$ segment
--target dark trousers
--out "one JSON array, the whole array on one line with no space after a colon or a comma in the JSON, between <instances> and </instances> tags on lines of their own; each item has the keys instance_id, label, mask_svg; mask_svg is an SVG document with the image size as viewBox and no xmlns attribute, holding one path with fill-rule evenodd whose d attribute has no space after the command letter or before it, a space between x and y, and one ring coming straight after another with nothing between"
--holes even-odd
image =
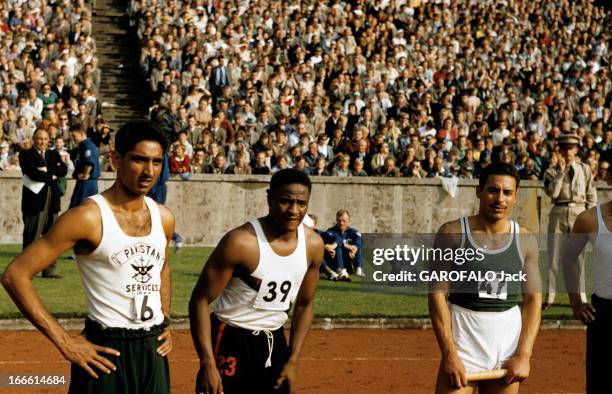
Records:
<instances>
[{"instance_id":1,"label":"dark trousers","mask_svg":"<svg viewBox=\"0 0 612 394\"><path fill-rule=\"evenodd\" d=\"M170 394L170 381L168 359L157 354L156 349L161 343L157 338L167 325L167 321L148 330L134 330L119 328L104 328L97 322L87 319L85 326L84 334L88 341L98 345L112 348L120 352L120 357L107 354L102 355L109 360L117 367L116 371L106 374L98 370L98 379L93 378L80 366L71 364L71 380L68 394L75 394L166 394Z\"/></svg>"},{"instance_id":2,"label":"dark trousers","mask_svg":"<svg viewBox=\"0 0 612 394\"><path fill-rule=\"evenodd\" d=\"M586 365L587 393L591 394L609 392L609 360L612 353L612 300L604 299L593 294L592 299L592 304L596 310L595 315L595 320L587 325L587 344Z\"/></svg>"},{"instance_id":3,"label":"dark trousers","mask_svg":"<svg viewBox=\"0 0 612 394\"><path fill-rule=\"evenodd\" d=\"M343 246L336 250L336 254L333 258L326 252L324 255L324 263L328 266L333 269L342 269L346 268L349 273L353 273L358 267L363 267L363 260L361 248L360 248L354 258L350 258L349 249Z\"/></svg>"},{"instance_id":4,"label":"dark trousers","mask_svg":"<svg viewBox=\"0 0 612 394\"><path fill-rule=\"evenodd\" d=\"M57 217L57 213L49 213L51 198L51 191L47 189L47 196L43 210L34 214L23 214L23 220L24 224L22 249L26 249L29 245L46 233L50 229ZM52 264L43 270L42 275L45 276L52 274L55 270L56 266L56 260Z\"/></svg>"},{"instance_id":5,"label":"dark trousers","mask_svg":"<svg viewBox=\"0 0 612 394\"><path fill-rule=\"evenodd\" d=\"M335 257L333 257L325 250L323 262L320 267L320 272L326 273L325 268L329 268L335 271L344 269L344 262L341 251L337 249Z\"/></svg>"},{"instance_id":6,"label":"dark trousers","mask_svg":"<svg viewBox=\"0 0 612 394\"><path fill-rule=\"evenodd\" d=\"M73 208L78 206L87 198L98 193L97 179L89 179L87 180L77 180L75 186L71 199L70 206L69 208Z\"/></svg>"},{"instance_id":7,"label":"dark trousers","mask_svg":"<svg viewBox=\"0 0 612 394\"><path fill-rule=\"evenodd\" d=\"M217 362L217 367L222 378L224 393L229 394L255 393L262 394L289 394L289 388L285 382L279 389L274 389L275 384L284 366L289 359L290 353L282 327L269 333L274 337L269 339L264 331L254 331L228 325L211 314L211 334L213 342L214 355ZM269 345L273 345L271 351ZM269 360L271 364L265 364Z\"/></svg>"}]
</instances>

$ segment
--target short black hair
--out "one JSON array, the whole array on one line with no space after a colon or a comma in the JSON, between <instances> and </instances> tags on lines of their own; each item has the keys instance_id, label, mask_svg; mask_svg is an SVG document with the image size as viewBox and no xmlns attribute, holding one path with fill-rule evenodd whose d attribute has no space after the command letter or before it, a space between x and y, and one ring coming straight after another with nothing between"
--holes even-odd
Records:
<instances>
[{"instance_id":1,"label":"short black hair","mask_svg":"<svg viewBox=\"0 0 612 394\"><path fill-rule=\"evenodd\" d=\"M69 127L69 132L77 132L86 133L86 131L82 124L77 122Z\"/></svg>"},{"instance_id":2,"label":"short black hair","mask_svg":"<svg viewBox=\"0 0 612 394\"><path fill-rule=\"evenodd\" d=\"M118 131L115 137L115 150L122 156L134 149L135 145L142 141L154 141L160 144L164 153L166 153L168 145L168 141L165 135L157 128L152 126L151 122L145 121L131 121L124 124Z\"/></svg>"},{"instance_id":3,"label":"short black hair","mask_svg":"<svg viewBox=\"0 0 612 394\"><path fill-rule=\"evenodd\" d=\"M497 161L490 164L483 169L480 175L479 180L479 186L482 191L487 181L489 176L494 175L505 175L512 176L516 181L517 190L520 182L520 177L518 171L515 166L501 161Z\"/></svg>"},{"instance_id":4,"label":"short black hair","mask_svg":"<svg viewBox=\"0 0 612 394\"><path fill-rule=\"evenodd\" d=\"M310 193L312 186L311 181L307 175L303 172L292 168L283 169L275 173L272 177L270 183L270 191L274 191L280 189L283 185L298 184L305 185Z\"/></svg>"}]
</instances>

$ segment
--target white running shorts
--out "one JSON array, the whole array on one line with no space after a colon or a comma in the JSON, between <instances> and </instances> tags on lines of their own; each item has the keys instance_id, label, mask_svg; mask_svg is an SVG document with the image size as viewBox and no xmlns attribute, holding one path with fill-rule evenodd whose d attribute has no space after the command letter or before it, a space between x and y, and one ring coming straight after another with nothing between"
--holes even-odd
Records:
<instances>
[{"instance_id":1,"label":"white running shorts","mask_svg":"<svg viewBox=\"0 0 612 394\"><path fill-rule=\"evenodd\" d=\"M502 368L503 364L514 355L517 349L521 332L522 317L519 305L502 312L489 312L473 311L450 303L453 338L457 348L459 357L463 362L467 373Z\"/></svg>"}]
</instances>

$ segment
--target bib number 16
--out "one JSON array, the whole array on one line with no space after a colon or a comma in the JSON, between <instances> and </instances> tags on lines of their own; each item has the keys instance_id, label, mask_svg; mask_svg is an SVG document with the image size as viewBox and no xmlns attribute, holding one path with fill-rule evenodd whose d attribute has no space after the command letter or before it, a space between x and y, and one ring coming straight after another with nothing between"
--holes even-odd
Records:
<instances>
[{"instance_id":1,"label":"bib number 16","mask_svg":"<svg viewBox=\"0 0 612 394\"><path fill-rule=\"evenodd\" d=\"M155 317L155 312L154 312L159 304L159 298L152 295L138 295L134 297L135 315L135 321L140 322L145 322Z\"/></svg>"}]
</instances>

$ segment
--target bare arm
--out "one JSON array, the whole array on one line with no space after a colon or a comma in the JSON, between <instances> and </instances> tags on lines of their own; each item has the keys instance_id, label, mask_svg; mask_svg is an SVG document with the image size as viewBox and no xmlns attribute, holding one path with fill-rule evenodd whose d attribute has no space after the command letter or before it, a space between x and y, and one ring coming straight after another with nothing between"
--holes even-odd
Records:
<instances>
[{"instance_id":1,"label":"bare arm","mask_svg":"<svg viewBox=\"0 0 612 394\"><path fill-rule=\"evenodd\" d=\"M509 384L522 381L528 377L530 372L530 360L532 353L535 340L539 329L541 317L541 306L542 302L540 272L538 263L539 251L537 242L533 234L526 231L521 233L521 240L524 257L524 268L526 277L526 281L523 285L522 325L521 329L521 333L516 353L513 358L508 361L505 366L509 370L505 380L508 385Z\"/></svg>"},{"instance_id":2,"label":"bare arm","mask_svg":"<svg viewBox=\"0 0 612 394\"><path fill-rule=\"evenodd\" d=\"M429 311L433 329L442 355L441 371L447 378L451 386L456 387L463 387L467 385L467 380L465 368L459 357L453 338L452 333L451 313L447 303L448 289L448 283L442 282L430 282L428 301ZM460 226L458 221L444 224L439 230L434 241L434 248L456 248L459 244L454 234L460 233ZM453 267L438 261L433 261L431 269L437 271L444 270L449 271Z\"/></svg>"},{"instance_id":3,"label":"bare arm","mask_svg":"<svg viewBox=\"0 0 612 394\"><path fill-rule=\"evenodd\" d=\"M295 382L299 357L306 337L312 321L314 308L314 300L318 281L320 265L323 259L324 251L324 243L320 236L312 230L306 230L308 239L308 246L309 266L299 291L293 313L290 338L290 357L287 363L284 367L276 383L277 388L286 380L292 393L295 391Z\"/></svg>"},{"instance_id":4,"label":"bare arm","mask_svg":"<svg viewBox=\"0 0 612 394\"><path fill-rule=\"evenodd\" d=\"M165 253L164 265L161 271L161 286L160 290L162 310L165 316L169 318L171 313L171 273L169 265L169 250L175 228L175 218L171 211L163 205L159 205L160 212L162 217L162 221L167 242Z\"/></svg>"},{"instance_id":5,"label":"bare arm","mask_svg":"<svg viewBox=\"0 0 612 394\"><path fill-rule=\"evenodd\" d=\"M563 269L565 283L574 317L586 324L594 319L595 309L588 303L582 303L580 284L582 273L579 262L579 257L587 243L589 234L596 234L598 230L596 226L597 220L595 207L581 213L575 221L568 240L561 256L561 262Z\"/></svg>"},{"instance_id":6,"label":"bare arm","mask_svg":"<svg viewBox=\"0 0 612 394\"><path fill-rule=\"evenodd\" d=\"M163 227L167 242L166 246L164 263L160 275L161 284L160 289L161 305L164 316L169 319L171 315L171 275L169 259L169 251L171 242L175 227L175 218L171 211L162 205L157 205L159 206ZM169 325L157 339L162 342L157 349L158 354L164 357L172 351L173 345L170 326Z\"/></svg>"},{"instance_id":7,"label":"bare arm","mask_svg":"<svg viewBox=\"0 0 612 394\"><path fill-rule=\"evenodd\" d=\"M220 374L217 369L212 347L210 311L209 304L217 298L230 281L235 267L242 261L239 253L249 249L242 235L247 232L243 227L232 231L224 236L207 261L192 293L189 304L189 315L192 338L200 361L200 369L196 384L196 391L218 394L223 392Z\"/></svg>"},{"instance_id":8,"label":"bare arm","mask_svg":"<svg viewBox=\"0 0 612 394\"><path fill-rule=\"evenodd\" d=\"M46 336L50 339L66 359L83 367L90 375L97 377L96 373L90 368L90 364L107 373L115 369L114 365L95 352L119 355L117 351L91 344L81 337L73 338L59 325L57 321L49 312L38 295L32 283L32 278L78 242L87 242L96 246L101 238L101 218L97 208L92 208L93 202L84 204L67 212L61 216L48 233L33 243L14 259L7 268L2 277L2 283L8 293L26 318Z\"/></svg>"}]
</instances>

